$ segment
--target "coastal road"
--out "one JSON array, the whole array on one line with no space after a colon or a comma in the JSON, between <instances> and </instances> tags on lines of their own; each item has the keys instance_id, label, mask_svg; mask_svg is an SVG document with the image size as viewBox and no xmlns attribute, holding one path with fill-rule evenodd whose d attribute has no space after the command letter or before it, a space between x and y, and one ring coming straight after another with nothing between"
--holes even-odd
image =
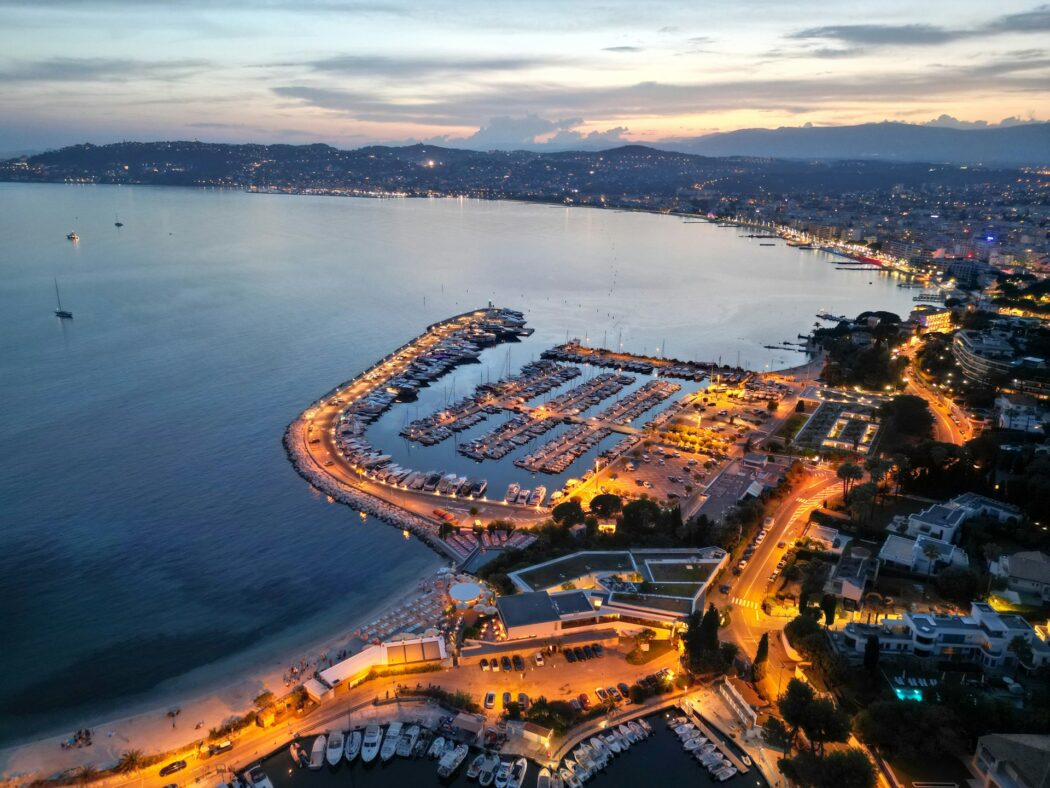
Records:
<instances>
[{"instance_id":1,"label":"coastal road","mask_svg":"<svg viewBox=\"0 0 1050 788\"><path fill-rule=\"evenodd\" d=\"M909 372L907 387L907 393L923 398L927 403L934 417L934 436L938 441L956 444L962 444L974 436L973 428L965 418L958 422L952 417L958 410L954 405L929 389L921 379L917 370L913 367Z\"/></svg>"},{"instance_id":2,"label":"coastal road","mask_svg":"<svg viewBox=\"0 0 1050 788\"><path fill-rule=\"evenodd\" d=\"M730 581L730 592L723 598L733 608L725 634L745 652L750 659L754 656L758 641L764 632L781 629L786 619L767 616L760 608L769 588L769 577L794 540L801 534L810 513L838 490L840 483L831 470L811 471L806 481L785 500L773 515L773 524L768 535L749 560L748 564L739 576ZM785 542L785 548L778 547L779 542Z\"/></svg>"}]
</instances>

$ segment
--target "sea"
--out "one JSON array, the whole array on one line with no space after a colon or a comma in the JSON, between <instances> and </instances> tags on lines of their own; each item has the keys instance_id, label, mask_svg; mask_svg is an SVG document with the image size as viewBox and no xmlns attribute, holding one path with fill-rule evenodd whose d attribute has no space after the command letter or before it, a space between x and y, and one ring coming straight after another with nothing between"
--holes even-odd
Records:
<instances>
[{"instance_id":1,"label":"sea","mask_svg":"<svg viewBox=\"0 0 1050 788\"><path fill-rule=\"evenodd\" d=\"M850 315L874 308L908 314L912 294L886 275L838 271L826 253L761 244L737 229L650 213L460 199L366 199L245 193L237 190L0 183L0 623L5 633L0 665L0 745L78 727L141 704L210 688L238 672L345 630L346 623L393 599L444 562L421 543L318 495L291 469L280 441L284 429L308 403L444 317L492 302L524 311L536 334L522 342L498 347L382 418L373 436L412 465L467 462L446 444L421 457L397 436L400 425L528 362L567 338L642 353L736 364L758 370L790 367L806 359L793 349L767 350L810 330L819 311ZM515 478L507 465L474 467L495 486ZM55 318L56 286L73 320Z\"/></svg>"}]
</instances>

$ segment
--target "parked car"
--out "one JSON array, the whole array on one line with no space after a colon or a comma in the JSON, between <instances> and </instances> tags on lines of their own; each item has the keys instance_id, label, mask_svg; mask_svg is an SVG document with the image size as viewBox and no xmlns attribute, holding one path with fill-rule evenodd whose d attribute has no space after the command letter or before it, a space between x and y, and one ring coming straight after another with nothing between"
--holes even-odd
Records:
<instances>
[{"instance_id":1,"label":"parked car","mask_svg":"<svg viewBox=\"0 0 1050 788\"><path fill-rule=\"evenodd\" d=\"M495 702L495 693L490 691L485 696L484 702L484 706L486 709L490 709L494 708Z\"/></svg>"},{"instance_id":2,"label":"parked car","mask_svg":"<svg viewBox=\"0 0 1050 788\"><path fill-rule=\"evenodd\" d=\"M719 586L719 591L723 594L728 594L731 588L729 584L723 584Z\"/></svg>"},{"instance_id":3,"label":"parked car","mask_svg":"<svg viewBox=\"0 0 1050 788\"><path fill-rule=\"evenodd\" d=\"M159 770L159 776L166 776L188 768L185 760L177 760L166 765Z\"/></svg>"},{"instance_id":4,"label":"parked car","mask_svg":"<svg viewBox=\"0 0 1050 788\"><path fill-rule=\"evenodd\" d=\"M509 691L505 691L502 696L502 704L504 709L506 709L512 701L512 696Z\"/></svg>"},{"instance_id":5,"label":"parked car","mask_svg":"<svg viewBox=\"0 0 1050 788\"><path fill-rule=\"evenodd\" d=\"M624 699L628 699L630 696L630 688L625 682L621 682L616 685Z\"/></svg>"},{"instance_id":6,"label":"parked car","mask_svg":"<svg viewBox=\"0 0 1050 788\"><path fill-rule=\"evenodd\" d=\"M518 700L519 708L523 711L527 710L529 705L529 696L521 691L518 695Z\"/></svg>"},{"instance_id":7,"label":"parked car","mask_svg":"<svg viewBox=\"0 0 1050 788\"><path fill-rule=\"evenodd\" d=\"M582 646L584 655L589 659L594 657L595 655L592 648L588 645Z\"/></svg>"},{"instance_id":8,"label":"parked car","mask_svg":"<svg viewBox=\"0 0 1050 788\"><path fill-rule=\"evenodd\" d=\"M510 672L512 668L510 659L506 656L501 657L501 669L506 672Z\"/></svg>"},{"instance_id":9,"label":"parked car","mask_svg":"<svg viewBox=\"0 0 1050 788\"><path fill-rule=\"evenodd\" d=\"M583 710L582 704L575 698L570 699L570 705L575 711L579 712Z\"/></svg>"},{"instance_id":10,"label":"parked car","mask_svg":"<svg viewBox=\"0 0 1050 788\"><path fill-rule=\"evenodd\" d=\"M545 663L542 653L537 652L535 656L535 662L538 667L544 667Z\"/></svg>"},{"instance_id":11,"label":"parked car","mask_svg":"<svg viewBox=\"0 0 1050 788\"><path fill-rule=\"evenodd\" d=\"M574 653L571 649L566 649L564 652L566 659L569 663L574 663L578 660Z\"/></svg>"},{"instance_id":12,"label":"parked car","mask_svg":"<svg viewBox=\"0 0 1050 788\"><path fill-rule=\"evenodd\" d=\"M614 686L610 686L606 688L606 690L609 696L614 702L618 702L624 699L623 698Z\"/></svg>"},{"instance_id":13,"label":"parked car","mask_svg":"<svg viewBox=\"0 0 1050 788\"><path fill-rule=\"evenodd\" d=\"M581 693L577 699L580 705L585 711L590 708L591 703L590 703L588 695L585 693Z\"/></svg>"},{"instance_id":14,"label":"parked car","mask_svg":"<svg viewBox=\"0 0 1050 788\"><path fill-rule=\"evenodd\" d=\"M523 672L525 669L524 661L519 655L515 654L512 658L513 662L514 670L518 672Z\"/></svg>"},{"instance_id":15,"label":"parked car","mask_svg":"<svg viewBox=\"0 0 1050 788\"><path fill-rule=\"evenodd\" d=\"M572 650L578 660L583 661L587 659L587 657L583 651L580 647L574 647Z\"/></svg>"},{"instance_id":16,"label":"parked car","mask_svg":"<svg viewBox=\"0 0 1050 788\"><path fill-rule=\"evenodd\" d=\"M489 662L487 658L482 658L479 663L481 671L489 671Z\"/></svg>"},{"instance_id":17,"label":"parked car","mask_svg":"<svg viewBox=\"0 0 1050 788\"><path fill-rule=\"evenodd\" d=\"M608 694L605 689L598 687L595 690L595 694L596 694L600 702L605 702L608 698Z\"/></svg>"},{"instance_id":18,"label":"parked car","mask_svg":"<svg viewBox=\"0 0 1050 788\"><path fill-rule=\"evenodd\" d=\"M591 645L591 647L596 657L601 657L604 652L604 647L600 644L596 643Z\"/></svg>"}]
</instances>

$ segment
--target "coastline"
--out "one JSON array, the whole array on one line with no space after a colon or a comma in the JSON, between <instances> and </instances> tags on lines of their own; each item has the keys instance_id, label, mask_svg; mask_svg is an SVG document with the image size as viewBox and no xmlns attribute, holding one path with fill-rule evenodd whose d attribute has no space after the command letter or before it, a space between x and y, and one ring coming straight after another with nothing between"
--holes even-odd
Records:
<instances>
[{"instance_id":1,"label":"coastline","mask_svg":"<svg viewBox=\"0 0 1050 788\"><path fill-rule=\"evenodd\" d=\"M179 702L163 702L166 695L173 690L162 685L126 704L120 712L79 723L93 731L93 745L87 748L63 749L60 744L68 739L71 732L52 732L0 747L0 782L12 781L16 784L89 765L102 769L113 765L125 750L140 749L147 755L181 749L207 737L209 728L217 727L232 717L242 715L254 708L253 699L266 688L278 698L288 693L298 682L287 683L286 677L290 666L306 662L308 670L328 664L340 650L359 648L363 642L354 635L355 630L420 596L423 588L438 572L433 571L417 579L412 590L364 610L340 627L340 631L314 640L305 646L268 656L265 663L246 670L238 679L222 682L227 671L215 671L212 687ZM177 707L180 713L174 727L167 713ZM185 675L209 669L205 666ZM200 729L194 727L199 720L204 723ZM176 684L184 676L171 680Z\"/></svg>"}]
</instances>

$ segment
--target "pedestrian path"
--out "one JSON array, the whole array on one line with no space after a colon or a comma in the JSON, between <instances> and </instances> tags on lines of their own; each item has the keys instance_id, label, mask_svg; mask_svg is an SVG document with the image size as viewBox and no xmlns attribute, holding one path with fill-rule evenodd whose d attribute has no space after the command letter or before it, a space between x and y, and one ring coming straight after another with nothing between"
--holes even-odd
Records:
<instances>
[{"instance_id":1,"label":"pedestrian path","mask_svg":"<svg viewBox=\"0 0 1050 788\"><path fill-rule=\"evenodd\" d=\"M761 609L761 605L759 603L749 600L736 597L732 597L731 602L738 606L757 610Z\"/></svg>"}]
</instances>

